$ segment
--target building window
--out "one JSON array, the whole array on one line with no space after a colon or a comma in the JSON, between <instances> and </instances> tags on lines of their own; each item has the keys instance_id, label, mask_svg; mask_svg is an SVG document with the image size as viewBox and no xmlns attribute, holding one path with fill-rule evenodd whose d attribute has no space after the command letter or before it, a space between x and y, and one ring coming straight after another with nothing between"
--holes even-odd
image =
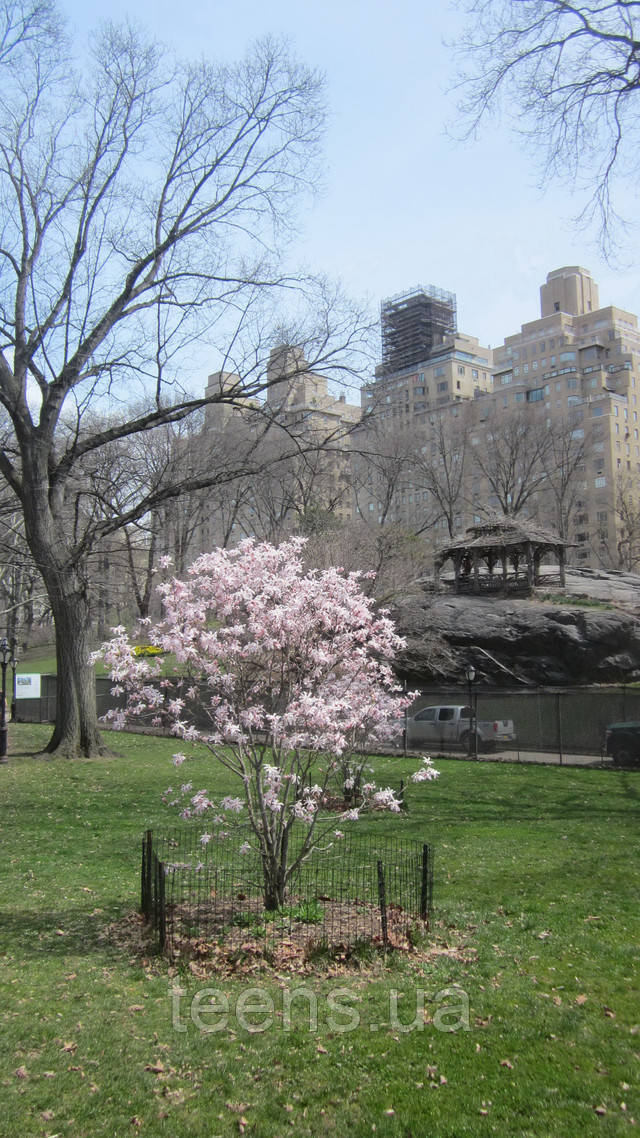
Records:
<instances>
[{"instance_id":1,"label":"building window","mask_svg":"<svg viewBox=\"0 0 640 1138\"><path fill-rule=\"evenodd\" d=\"M448 390L448 383L445 381L437 384L437 391L440 392L444 392Z\"/></svg>"},{"instance_id":2,"label":"building window","mask_svg":"<svg viewBox=\"0 0 640 1138\"><path fill-rule=\"evenodd\" d=\"M462 365L458 365L458 374L461 375L465 375L465 367Z\"/></svg>"},{"instance_id":3,"label":"building window","mask_svg":"<svg viewBox=\"0 0 640 1138\"><path fill-rule=\"evenodd\" d=\"M472 378L477 380L478 378L478 370L476 369L472 369Z\"/></svg>"},{"instance_id":4,"label":"building window","mask_svg":"<svg viewBox=\"0 0 640 1138\"><path fill-rule=\"evenodd\" d=\"M526 398L528 403L543 401L545 392L541 387L540 389L532 389L526 393Z\"/></svg>"},{"instance_id":5,"label":"building window","mask_svg":"<svg viewBox=\"0 0 640 1138\"><path fill-rule=\"evenodd\" d=\"M594 482L595 488L602 488L606 486L606 478L603 476L596 477Z\"/></svg>"}]
</instances>

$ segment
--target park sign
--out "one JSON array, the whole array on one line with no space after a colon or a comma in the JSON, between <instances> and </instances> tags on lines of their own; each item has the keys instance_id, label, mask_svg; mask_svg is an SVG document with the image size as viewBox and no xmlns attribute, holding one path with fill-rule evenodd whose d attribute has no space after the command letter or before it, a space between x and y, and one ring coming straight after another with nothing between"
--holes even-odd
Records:
<instances>
[{"instance_id":1,"label":"park sign","mask_svg":"<svg viewBox=\"0 0 640 1138\"><path fill-rule=\"evenodd\" d=\"M41 676L39 672L34 674L16 674L16 699L33 698L40 698L41 692Z\"/></svg>"}]
</instances>

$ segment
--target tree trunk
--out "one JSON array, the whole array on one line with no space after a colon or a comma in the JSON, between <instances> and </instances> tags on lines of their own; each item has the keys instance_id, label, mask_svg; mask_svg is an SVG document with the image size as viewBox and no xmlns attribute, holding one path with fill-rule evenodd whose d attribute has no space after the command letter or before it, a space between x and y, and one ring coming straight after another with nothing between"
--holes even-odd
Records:
<instances>
[{"instance_id":1,"label":"tree trunk","mask_svg":"<svg viewBox=\"0 0 640 1138\"><path fill-rule=\"evenodd\" d=\"M90 644L90 616L88 600L84 588L78 589L77 582L69 588L52 587L47 580L47 587L52 607L56 633L57 684L57 705L55 729L46 751L66 757L90 757L106 753L99 731L97 713L94 668L89 664Z\"/></svg>"},{"instance_id":2,"label":"tree trunk","mask_svg":"<svg viewBox=\"0 0 640 1138\"><path fill-rule=\"evenodd\" d=\"M278 911L283 905L285 900L286 880L286 860L284 865L282 859L273 854L263 854L263 888L264 906L267 911Z\"/></svg>"},{"instance_id":3,"label":"tree trunk","mask_svg":"<svg viewBox=\"0 0 640 1138\"><path fill-rule=\"evenodd\" d=\"M55 727L46 751L65 757L93 757L107 752L102 743L98 723L94 671L89 662L91 625L88 589L83 560L70 546L66 533L68 521L62 509L60 518L55 517L50 505L46 479L35 477L25 491L23 502L27 540L44 582L50 603L55 626L57 669L57 703Z\"/></svg>"}]
</instances>

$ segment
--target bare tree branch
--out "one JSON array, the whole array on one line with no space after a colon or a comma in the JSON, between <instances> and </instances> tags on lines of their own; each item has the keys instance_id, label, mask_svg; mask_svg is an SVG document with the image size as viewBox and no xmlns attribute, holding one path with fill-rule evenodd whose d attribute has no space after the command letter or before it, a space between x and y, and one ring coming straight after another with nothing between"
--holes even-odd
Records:
<instances>
[{"instance_id":1,"label":"bare tree branch","mask_svg":"<svg viewBox=\"0 0 640 1138\"><path fill-rule=\"evenodd\" d=\"M551 178L560 178L587 195L579 220L597 223L604 253L612 252L621 220L614 207L617 186L623 178L637 179L639 174L640 4L635 0L457 0L465 15L465 28L456 47L463 65L459 81L461 120L452 127L455 135L463 125L465 136L474 135L487 114L500 112L539 154L543 186Z\"/></svg>"}]
</instances>

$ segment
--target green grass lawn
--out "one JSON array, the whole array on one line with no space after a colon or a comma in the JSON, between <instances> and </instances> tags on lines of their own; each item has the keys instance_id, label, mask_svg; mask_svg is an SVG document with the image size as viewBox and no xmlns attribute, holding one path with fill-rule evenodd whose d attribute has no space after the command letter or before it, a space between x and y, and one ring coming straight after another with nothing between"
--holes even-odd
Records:
<instances>
[{"instance_id":1,"label":"green grass lawn","mask_svg":"<svg viewBox=\"0 0 640 1138\"><path fill-rule=\"evenodd\" d=\"M57 663L55 645L46 645L28 649L24 654L19 657L17 668L17 673L24 673L57 674ZM94 665L95 675L100 676L108 675L108 671L100 658ZM168 673L176 662L172 656L166 655L164 659L164 668ZM96 648L100 647L96 643Z\"/></svg>"},{"instance_id":2,"label":"green grass lawn","mask_svg":"<svg viewBox=\"0 0 640 1138\"><path fill-rule=\"evenodd\" d=\"M1 841L0 981L2 985L1 1133L8 1138L148 1135L152 1138L344 1134L428 1138L623 1135L640 1126L640 1001L638 996L640 863L640 772L443 762L440 781L411 787L407 817L376 816L362 825L431 841L435 849L436 955L419 963L393 955L366 971L346 970L310 975L245 971L234 977L200 979L189 968L175 969L104 931L136 909L141 832L168 820L159 795L174 778L171 741L114 734L114 758L71 762L33 757L47 736L44 727L11 725L11 763L0 769ZM413 770L412 760L375 760L379 782ZM213 788L205 759L193 782ZM469 1030L438 1030L462 1020L468 997ZM418 999L424 999L425 1017L415 1016Z\"/></svg>"}]
</instances>

